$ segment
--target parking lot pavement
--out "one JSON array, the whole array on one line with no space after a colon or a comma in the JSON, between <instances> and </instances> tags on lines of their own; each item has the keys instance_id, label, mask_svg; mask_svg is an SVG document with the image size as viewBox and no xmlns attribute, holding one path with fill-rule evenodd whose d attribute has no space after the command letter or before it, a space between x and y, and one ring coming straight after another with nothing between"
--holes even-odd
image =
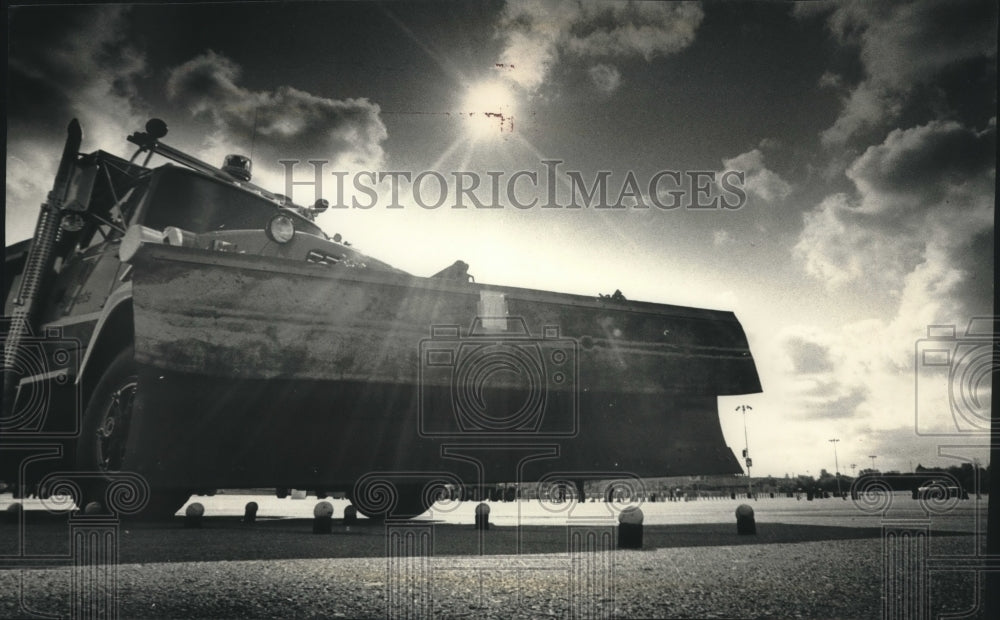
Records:
<instances>
[{"instance_id":1,"label":"parking lot pavement","mask_svg":"<svg viewBox=\"0 0 1000 620\"><path fill-rule=\"evenodd\" d=\"M833 498L812 500L781 497L750 500L745 498L666 502L641 502L646 525L657 525L735 522L734 512L738 505L747 504L753 508L759 521L845 527L879 527L883 519L930 519L936 529L968 532L985 531L986 498L954 501L933 506L937 513L926 510L927 504L912 499L910 493L894 493L884 510L872 511L865 501ZM486 502L490 509L490 522L499 525L561 525L583 521L616 523L618 514L631 504L594 501L554 503L534 500L521 500L512 502ZM262 495L218 494L214 496L194 496L188 503L200 502L208 515L241 516L247 502L253 501L259 504L259 515L288 518L311 518L317 499L311 495L303 500ZM422 518L452 524L474 524L476 501L434 505ZM335 516L341 516L349 503L346 499L326 499L332 504Z\"/></svg>"},{"instance_id":2,"label":"parking lot pavement","mask_svg":"<svg viewBox=\"0 0 1000 620\"><path fill-rule=\"evenodd\" d=\"M884 513L871 514L849 500L762 499L648 503L640 506L646 517L642 550L615 549L615 522L627 504L584 503L490 502L490 530L473 527L476 502L439 505L413 521L380 523L364 519L351 526L342 521L347 500L331 499L335 517L329 534L314 534L311 525L316 498L296 499L226 493L191 499L206 508L202 528L185 528L182 515L160 523L89 523L68 512L47 513L39 501L26 501L23 515L5 512L13 498L0 498L0 618L36 614L73 615L77 578L94 557L79 553L79 531L101 530L114 553L96 574L115 577L113 585L99 591L122 617L376 617L411 613L457 617L568 617L598 615L621 617L873 617L883 612L885 517L931 531L925 556L976 556L983 538L969 535L985 515L985 502L960 502L932 515L906 494L895 495ZM968 611L981 598L976 577L968 572L942 571L928 581L934 613ZM745 502L754 508L758 534L744 537L736 533L734 509ZM244 524L240 518L248 500L260 505L255 525Z\"/></svg>"},{"instance_id":3,"label":"parking lot pavement","mask_svg":"<svg viewBox=\"0 0 1000 620\"><path fill-rule=\"evenodd\" d=\"M898 492L876 506L877 510L863 500L829 498L808 501L804 498L710 499L671 502L613 503L594 501L554 503L531 500L485 502L490 509L490 522L500 526L533 525L562 525L584 521L617 523L617 516L627 507L637 505L642 509L646 525L660 525L734 522L734 513L737 506L748 503L754 510L758 521L844 527L879 527L884 519L924 519L930 521L934 529L974 533L984 532L987 498L949 501L935 504L913 500L909 493ZM202 504L208 517L241 517L248 502L257 502L259 518L290 518L311 519L317 501L327 501L332 505L335 518L343 516L349 500L332 498L320 500L311 495L303 499L282 498L268 495L227 492L209 496L193 496L176 514L183 515L187 506L196 502ZM448 524L474 524L475 508L480 502L468 501L434 505L420 518ZM14 503L21 503L27 511L42 511L48 505L64 509L73 503L53 501L43 502L32 499L15 501L9 494L0 494L0 513Z\"/></svg>"}]
</instances>

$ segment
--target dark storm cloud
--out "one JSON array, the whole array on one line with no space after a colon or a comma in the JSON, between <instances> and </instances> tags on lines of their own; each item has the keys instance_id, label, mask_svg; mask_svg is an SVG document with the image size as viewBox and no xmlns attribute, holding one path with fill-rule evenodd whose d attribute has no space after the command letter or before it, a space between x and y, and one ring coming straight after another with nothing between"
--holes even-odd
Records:
<instances>
[{"instance_id":1,"label":"dark storm cloud","mask_svg":"<svg viewBox=\"0 0 1000 620\"><path fill-rule=\"evenodd\" d=\"M8 119L12 130L29 132L38 125L50 126L58 119L57 125L73 116L80 116L85 125L89 117L104 117L110 112L117 112L127 118L131 116L135 91L135 80L146 73L144 54L128 40L127 8L119 6L88 6L59 11L57 19L41 19L47 12L29 14L14 12L11 27L13 35L10 46Z\"/></svg>"},{"instance_id":2,"label":"dark storm cloud","mask_svg":"<svg viewBox=\"0 0 1000 620\"><path fill-rule=\"evenodd\" d=\"M971 236L968 242L953 249L953 260L966 274L962 296L969 317L976 315L996 314L990 311L993 307L993 291L995 275L995 268L991 259L994 252L995 222L994 226L986 228Z\"/></svg>"},{"instance_id":3,"label":"dark storm cloud","mask_svg":"<svg viewBox=\"0 0 1000 620\"><path fill-rule=\"evenodd\" d=\"M129 40L129 10L119 6L37 7L16 9L11 14L9 47L6 164L6 240L11 241L29 237L40 204L49 188L63 141L67 124L74 117L79 119L84 129L84 150L99 147L114 151L122 144L125 135L141 125L143 107L136 94L136 82L147 73L145 56Z\"/></svg>"},{"instance_id":4,"label":"dark storm cloud","mask_svg":"<svg viewBox=\"0 0 1000 620\"><path fill-rule=\"evenodd\" d=\"M846 172L863 193L879 192L912 198L925 205L932 205L940 201L949 187L983 175L994 169L995 127L980 132L964 127L956 122L935 121L908 131L893 130L883 144L869 147ZM962 208L961 203L951 207Z\"/></svg>"},{"instance_id":5,"label":"dark storm cloud","mask_svg":"<svg viewBox=\"0 0 1000 620\"><path fill-rule=\"evenodd\" d=\"M845 348L864 352L863 371L845 377L845 386L880 376L883 386L894 386L901 399L887 399L884 389L874 390L861 408L879 416L898 408L896 415L908 415L905 403L912 397L913 343L934 323L964 324L972 316L990 313L992 304L995 171L995 77L997 11L995 2L978 0L960 1L922 0L896 3L849 2L797 5L796 13L823 13L828 27L845 55L856 53L861 73L854 77L826 72L820 84L842 90L842 109L834 124L820 134L825 147L870 145L843 169L854 190L829 195L804 214L804 225L793 251L809 274L826 282L830 289L889 293L897 308L856 328L870 335L871 344L844 336Z\"/></svg>"},{"instance_id":6,"label":"dark storm cloud","mask_svg":"<svg viewBox=\"0 0 1000 620\"><path fill-rule=\"evenodd\" d=\"M193 59L174 69L171 73L167 83L167 96L188 107L193 113L201 113L233 100L245 98L248 94L233 83L239 78L240 71L237 65L225 57L210 51L203 55Z\"/></svg>"},{"instance_id":7,"label":"dark storm cloud","mask_svg":"<svg viewBox=\"0 0 1000 620\"><path fill-rule=\"evenodd\" d=\"M841 145L864 129L877 128L898 118L909 106L927 103L910 101L911 96L919 89L922 95L935 97L937 106L951 109L960 108L969 97L979 97L980 93L960 89L944 90L934 88L935 83L950 75L962 72L986 59L991 59L989 74L995 73L997 8L994 0L920 0L908 2L863 2L803 3L795 6L799 15L826 14L828 28L838 42L848 48L858 50L865 77L844 92L842 113L833 125L823 132L822 139L829 146ZM840 84L840 77L827 73L823 79L823 84Z\"/></svg>"},{"instance_id":8,"label":"dark storm cloud","mask_svg":"<svg viewBox=\"0 0 1000 620\"><path fill-rule=\"evenodd\" d=\"M264 155L302 159L316 157L357 165L372 165L381 161L383 154L381 143L388 135L381 118L379 106L364 98L338 100L321 97L285 85L270 91L253 91L239 85L241 71L238 65L225 56L209 51L173 69L167 81L167 94L170 99L188 109L192 114L209 118L223 135L220 139L242 143L248 142L256 132L256 145Z\"/></svg>"}]
</instances>

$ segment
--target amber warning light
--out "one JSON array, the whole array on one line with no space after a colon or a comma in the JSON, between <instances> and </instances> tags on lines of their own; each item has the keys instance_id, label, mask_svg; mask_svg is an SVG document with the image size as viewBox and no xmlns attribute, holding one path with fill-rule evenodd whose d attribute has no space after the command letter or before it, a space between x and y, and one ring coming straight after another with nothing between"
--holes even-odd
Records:
<instances>
[{"instance_id":1,"label":"amber warning light","mask_svg":"<svg viewBox=\"0 0 1000 620\"><path fill-rule=\"evenodd\" d=\"M226 156L223 165L222 170L235 178L239 180L249 182L251 179L252 163L248 157L237 154L231 154Z\"/></svg>"}]
</instances>

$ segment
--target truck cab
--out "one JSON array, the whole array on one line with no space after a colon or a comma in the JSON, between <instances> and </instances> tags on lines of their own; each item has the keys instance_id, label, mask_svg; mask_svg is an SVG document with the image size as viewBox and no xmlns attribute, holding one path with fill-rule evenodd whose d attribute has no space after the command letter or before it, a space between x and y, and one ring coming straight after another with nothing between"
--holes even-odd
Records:
<instances>
[{"instance_id":1,"label":"truck cab","mask_svg":"<svg viewBox=\"0 0 1000 620\"><path fill-rule=\"evenodd\" d=\"M128 413L119 413L117 421L108 411L98 412L94 400L115 360L130 353L134 340L130 257L145 243L171 244L214 251L256 255L339 268L398 270L364 255L336 236L331 238L311 220L325 205L307 209L249 183L249 172L220 170L160 144L154 135L138 133L128 138L143 150L176 160L152 169L103 151L80 155L68 147L63 158L65 177L59 200L42 206L58 219L50 234L37 229L34 237L6 248L4 274L4 413L0 420L0 484L21 494L48 494L43 482L48 473L62 469L103 472L121 469ZM19 470L30 445L43 446L45 456L34 459L21 476ZM26 273L37 281L32 300L23 298ZM113 390L113 396L120 401L127 393ZM39 263L37 254L44 249L49 255Z\"/></svg>"}]
</instances>

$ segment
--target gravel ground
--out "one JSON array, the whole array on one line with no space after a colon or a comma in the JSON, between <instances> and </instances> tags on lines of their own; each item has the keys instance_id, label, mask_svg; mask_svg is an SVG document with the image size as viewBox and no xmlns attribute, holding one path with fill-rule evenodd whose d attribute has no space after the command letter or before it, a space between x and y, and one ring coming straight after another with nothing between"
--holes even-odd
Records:
<instances>
[{"instance_id":1,"label":"gravel ground","mask_svg":"<svg viewBox=\"0 0 1000 620\"><path fill-rule=\"evenodd\" d=\"M118 614L126 618L281 618L423 616L495 618L520 617L723 618L876 618L882 616L883 581L880 539L864 538L791 543L725 545L547 554L442 556L386 560L384 548L370 557L251 560L241 561L169 561L119 564L116 569ZM0 617L26 617L32 612L70 615L71 569L65 568L0 570ZM975 601L972 576L966 573L942 573L932 584L932 610L961 612ZM565 528L546 528L565 547ZM384 536L365 536L365 547L386 542ZM23 604L10 595L23 592Z\"/></svg>"},{"instance_id":2,"label":"gravel ground","mask_svg":"<svg viewBox=\"0 0 1000 620\"><path fill-rule=\"evenodd\" d=\"M735 503L646 505L643 550L614 550L615 531L607 525L587 525L603 508L588 504L582 521L554 521L550 508L495 503L489 532L477 532L470 522L471 504L439 521L417 521L396 530L364 520L350 528L337 518L329 535L312 535L310 515L314 502L261 501L262 516L254 527L239 523L244 498L205 498L209 515L201 529L185 529L181 517L159 524L121 522L115 530L118 562L110 564L109 572L85 573L68 567L71 551L68 515L28 510L23 529L12 519L0 519L0 617L72 616L73 577L116 584L106 592L122 618L265 618L372 617L535 618L606 617L629 618L882 618L884 597L882 524L841 502L815 503L784 501L757 504L757 536L737 536L733 519ZM934 516L928 556L973 556L983 543L974 535L984 508L964 504L945 516ZM927 584L931 614L976 611L977 585L974 573L933 571ZM570 552L573 532L594 532L605 550ZM927 515L912 512L914 504L899 502L900 516L913 523ZM33 567L23 568L24 555L39 557Z\"/></svg>"}]
</instances>

